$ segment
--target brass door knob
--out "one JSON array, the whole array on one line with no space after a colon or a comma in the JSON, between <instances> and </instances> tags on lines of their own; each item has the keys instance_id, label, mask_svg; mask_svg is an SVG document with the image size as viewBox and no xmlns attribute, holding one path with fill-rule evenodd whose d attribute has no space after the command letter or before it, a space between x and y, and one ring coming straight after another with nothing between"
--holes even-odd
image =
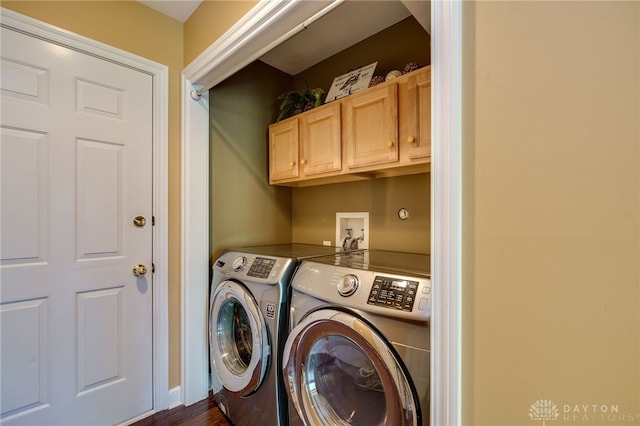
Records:
<instances>
[{"instance_id":1,"label":"brass door knob","mask_svg":"<svg viewBox=\"0 0 640 426\"><path fill-rule=\"evenodd\" d=\"M147 267L144 265L140 264L133 266L133 274L138 277L143 276L147 273Z\"/></svg>"},{"instance_id":2,"label":"brass door knob","mask_svg":"<svg viewBox=\"0 0 640 426\"><path fill-rule=\"evenodd\" d=\"M136 216L133 220L133 224L138 227L144 227L146 223L146 220L144 216Z\"/></svg>"}]
</instances>

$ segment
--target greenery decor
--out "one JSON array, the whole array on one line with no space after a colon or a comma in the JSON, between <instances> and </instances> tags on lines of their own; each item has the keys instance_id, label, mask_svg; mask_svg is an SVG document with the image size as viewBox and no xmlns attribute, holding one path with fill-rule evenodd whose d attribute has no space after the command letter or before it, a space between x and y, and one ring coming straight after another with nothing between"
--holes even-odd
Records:
<instances>
[{"instance_id":1,"label":"greenery decor","mask_svg":"<svg viewBox=\"0 0 640 426\"><path fill-rule=\"evenodd\" d=\"M323 103L325 96L324 90L320 88L316 88L312 90L306 89L302 92L296 91L294 90L286 92L277 97L282 101L280 108L280 113L277 119L279 121L308 110L319 106Z\"/></svg>"}]
</instances>

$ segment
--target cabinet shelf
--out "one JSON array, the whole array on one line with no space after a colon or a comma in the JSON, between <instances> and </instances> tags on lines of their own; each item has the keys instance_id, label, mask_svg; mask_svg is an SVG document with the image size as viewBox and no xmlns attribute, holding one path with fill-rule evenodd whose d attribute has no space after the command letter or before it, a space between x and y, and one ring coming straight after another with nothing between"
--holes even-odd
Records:
<instances>
[{"instance_id":1,"label":"cabinet shelf","mask_svg":"<svg viewBox=\"0 0 640 426\"><path fill-rule=\"evenodd\" d=\"M269 183L273 185L306 186L429 172L431 153L431 89L430 66L420 69L322 106L302 113L269 126Z\"/></svg>"}]
</instances>

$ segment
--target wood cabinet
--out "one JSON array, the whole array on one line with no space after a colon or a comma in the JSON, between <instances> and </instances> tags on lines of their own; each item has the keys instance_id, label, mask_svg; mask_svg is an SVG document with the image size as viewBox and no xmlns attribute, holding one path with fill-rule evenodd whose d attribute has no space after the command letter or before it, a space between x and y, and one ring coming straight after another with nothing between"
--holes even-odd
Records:
<instances>
[{"instance_id":1,"label":"wood cabinet","mask_svg":"<svg viewBox=\"0 0 640 426\"><path fill-rule=\"evenodd\" d=\"M270 184L330 176L340 174L342 170L341 119L341 103L335 102L314 109L269 126L270 147L269 151L270 165Z\"/></svg>"},{"instance_id":2,"label":"wood cabinet","mask_svg":"<svg viewBox=\"0 0 640 426\"><path fill-rule=\"evenodd\" d=\"M344 141L347 169L351 171L363 171L378 168L379 165L397 162L399 157L398 144L397 84L387 84L373 87L350 96L343 100L344 110L343 118L344 128Z\"/></svg>"},{"instance_id":3,"label":"wood cabinet","mask_svg":"<svg viewBox=\"0 0 640 426\"><path fill-rule=\"evenodd\" d=\"M331 175L341 172L342 168L341 119L341 103L332 103L313 109L300 117L300 163L302 170L302 177L314 177Z\"/></svg>"},{"instance_id":4,"label":"wood cabinet","mask_svg":"<svg viewBox=\"0 0 640 426\"><path fill-rule=\"evenodd\" d=\"M298 164L299 158L299 117L293 117L269 126L269 175L270 183L274 183L280 181L285 181L298 178L299 174L299 168Z\"/></svg>"},{"instance_id":5,"label":"wood cabinet","mask_svg":"<svg viewBox=\"0 0 640 426\"><path fill-rule=\"evenodd\" d=\"M429 161L431 154L431 78L430 67L426 67L408 76L400 82L398 94L399 108L399 139L400 157L399 161L401 165L409 165Z\"/></svg>"},{"instance_id":6,"label":"wood cabinet","mask_svg":"<svg viewBox=\"0 0 640 426\"><path fill-rule=\"evenodd\" d=\"M431 152L431 89L430 66L418 70L274 124L269 127L269 182L276 185L303 186L388 176L429 172Z\"/></svg>"}]
</instances>

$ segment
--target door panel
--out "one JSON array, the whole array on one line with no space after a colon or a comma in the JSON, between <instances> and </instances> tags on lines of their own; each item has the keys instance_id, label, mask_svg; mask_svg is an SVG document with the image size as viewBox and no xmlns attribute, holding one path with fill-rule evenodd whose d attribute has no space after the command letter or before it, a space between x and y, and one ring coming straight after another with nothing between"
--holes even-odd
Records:
<instances>
[{"instance_id":1,"label":"door panel","mask_svg":"<svg viewBox=\"0 0 640 426\"><path fill-rule=\"evenodd\" d=\"M122 256L123 229L122 225L123 217L123 191L121 178L123 167L123 145L101 141L95 141L78 139L77 144L77 213L78 259L101 258L112 256Z\"/></svg>"},{"instance_id":2,"label":"door panel","mask_svg":"<svg viewBox=\"0 0 640 426\"><path fill-rule=\"evenodd\" d=\"M151 270L152 249L152 79L150 75L7 29L2 29L0 159L2 167L1 198L0 297L2 389L0 418L8 424L114 424L152 409L152 315L151 272L137 278L132 272L133 265L144 264ZM148 219L146 226L136 227L131 220L140 214Z\"/></svg>"},{"instance_id":3,"label":"door panel","mask_svg":"<svg viewBox=\"0 0 640 426\"><path fill-rule=\"evenodd\" d=\"M123 287L111 289L85 292L77 295L77 310L78 314L76 328L78 332L77 356L78 362L78 393L90 392L100 386L106 385L124 379L124 334L123 323L120 313L123 308Z\"/></svg>"},{"instance_id":4,"label":"door panel","mask_svg":"<svg viewBox=\"0 0 640 426\"><path fill-rule=\"evenodd\" d=\"M2 376L2 396L1 405L3 413L11 413L46 405L49 401L49 392L48 379L50 372L50 365L47 361L50 356L47 344L49 340L49 330L47 326L48 310L48 299L39 299L0 304L0 320L2 324L1 342L2 346L2 368L0 372Z\"/></svg>"},{"instance_id":5,"label":"door panel","mask_svg":"<svg viewBox=\"0 0 640 426\"><path fill-rule=\"evenodd\" d=\"M46 215L48 194L47 193L47 166L46 161L47 137L43 133L13 129L0 128L0 137L3 146L0 155L0 177L3 183L11 180L20 181L22 185L2 185L1 202L3 206L12 206L12 209L3 209L0 243L2 248L2 265L26 264L45 261L47 244L47 224Z\"/></svg>"}]
</instances>

